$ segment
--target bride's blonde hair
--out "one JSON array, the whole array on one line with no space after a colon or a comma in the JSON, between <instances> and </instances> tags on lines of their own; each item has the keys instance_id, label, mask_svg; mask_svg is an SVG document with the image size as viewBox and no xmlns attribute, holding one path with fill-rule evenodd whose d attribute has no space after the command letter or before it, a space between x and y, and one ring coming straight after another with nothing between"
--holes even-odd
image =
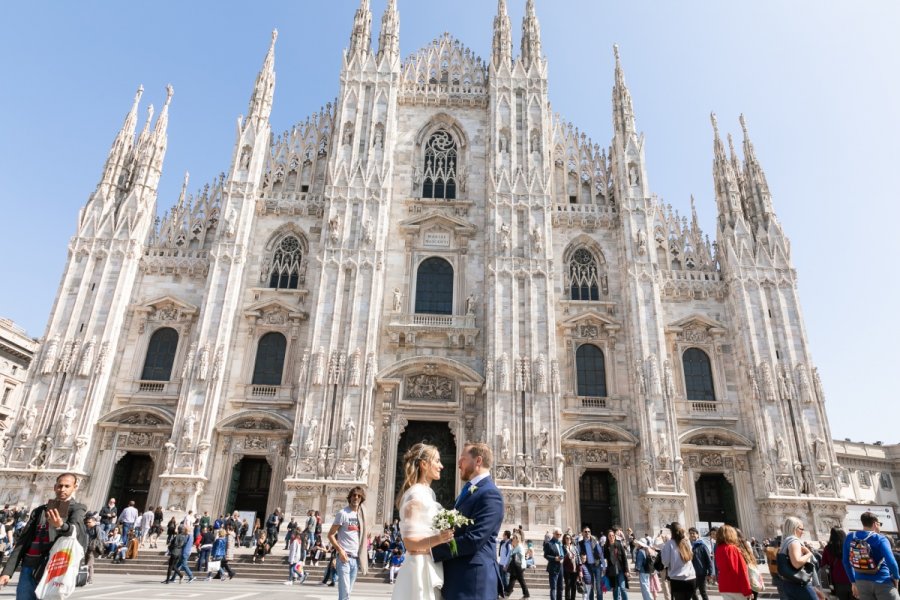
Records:
<instances>
[{"instance_id":1,"label":"bride's blonde hair","mask_svg":"<svg viewBox=\"0 0 900 600\"><path fill-rule=\"evenodd\" d=\"M408 489L417 482L421 471L421 465L423 461L429 461L439 457L439 451L437 447L423 442L415 444L407 450L403 458L405 479L398 493L396 503L398 510L403 496Z\"/></svg>"}]
</instances>

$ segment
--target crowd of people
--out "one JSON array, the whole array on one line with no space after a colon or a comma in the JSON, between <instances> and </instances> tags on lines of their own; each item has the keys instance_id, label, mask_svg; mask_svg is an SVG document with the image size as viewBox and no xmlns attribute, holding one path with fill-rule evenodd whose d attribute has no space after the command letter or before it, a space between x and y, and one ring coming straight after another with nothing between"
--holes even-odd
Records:
<instances>
[{"instance_id":1,"label":"crowd of people","mask_svg":"<svg viewBox=\"0 0 900 600\"><path fill-rule=\"evenodd\" d=\"M840 600L898 600L898 557L890 539L881 534L878 516L865 512L861 518L862 529L848 534L836 526L823 549L803 540L805 528L800 518L788 517L781 528L785 535L759 542L727 524L706 533L673 522L655 536L637 537L632 530L615 527L596 534L587 526L578 531L555 529L545 535L542 548L552 600L600 600L607 591L614 600L626 600L635 576L642 600L708 600L710 584L727 600L755 599L766 588L761 573L767 569L780 598L787 600L826 600L830 595ZM93 581L93 567L97 559L108 559L115 563L137 558L141 548L165 548L168 559L165 583L217 578L226 581L237 575L231 567L238 546L252 549L252 562L263 562L283 541L288 571L285 585L307 582L309 566L325 565L325 572L320 584L332 586L355 580L356 573L342 573L344 565L356 563L359 571L382 568L392 585L409 554L398 520L384 526L378 534L366 533L357 510L364 499L363 488L354 488L348 498L348 507L339 512L325 535L321 513L310 509L304 518L286 520L278 508L262 523L258 518L252 526L236 512L230 515L188 514L165 523L161 506L140 512L132 501L119 513L114 497L97 512L86 512L81 504L73 503L64 517L44 505L30 512L22 507L4 506L0 513L0 552L12 553L0 578L1 587L18 567L33 584L33 572L40 569L40 559L49 552L47 531L77 533L84 542L89 583ZM525 599L530 597L525 571L536 566L534 544L520 527L502 532L497 545L497 560L507 598L519 587ZM77 486L76 476L64 474L57 480L57 497L67 501Z\"/></svg>"}]
</instances>

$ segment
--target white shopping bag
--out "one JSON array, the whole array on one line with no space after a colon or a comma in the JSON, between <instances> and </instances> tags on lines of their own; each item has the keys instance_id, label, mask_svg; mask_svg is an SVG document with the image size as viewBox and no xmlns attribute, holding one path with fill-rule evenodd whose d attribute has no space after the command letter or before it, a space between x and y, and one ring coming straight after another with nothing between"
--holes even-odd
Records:
<instances>
[{"instance_id":1,"label":"white shopping bag","mask_svg":"<svg viewBox=\"0 0 900 600\"><path fill-rule=\"evenodd\" d=\"M211 573L218 572L221 566L221 560L209 560L208 564L207 571Z\"/></svg>"},{"instance_id":2,"label":"white shopping bag","mask_svg":"<svg viewBox=\"0 0 900 600\"><path fill-rule=\"evenodd\" d=\"M64 600L74 591L80 564L84 556L84 551L82 547L74 536L58 537L51 549L49 558L42 577L35 591L36 596L42 600Z\"/></svg>"}]
</instances>

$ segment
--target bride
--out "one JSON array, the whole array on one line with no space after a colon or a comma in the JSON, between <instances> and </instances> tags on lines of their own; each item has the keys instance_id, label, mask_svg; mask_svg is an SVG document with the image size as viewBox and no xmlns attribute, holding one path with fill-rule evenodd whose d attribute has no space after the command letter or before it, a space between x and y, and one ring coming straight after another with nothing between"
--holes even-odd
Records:
<instances>
[{"instance_id":1,"label":"bride","mask_svg":"<svg viewBox=\"0 0 900 600\"><path fill-rule=\"evenodd\" d=\"M433 519L441 508L431 487L432 481L439 479L442 468L438 449L434 446L417 442L404 455L405 480L398 495L398 505L400 516L400 532L407 551L406 559L398 574L392 596L396 600L436 600L439 596L438 590L443 584L443 565L435 563L431 555L431 548L450 541L454 534L452 529L438 531L433 528Z\"/></svg>"}]
</instances>

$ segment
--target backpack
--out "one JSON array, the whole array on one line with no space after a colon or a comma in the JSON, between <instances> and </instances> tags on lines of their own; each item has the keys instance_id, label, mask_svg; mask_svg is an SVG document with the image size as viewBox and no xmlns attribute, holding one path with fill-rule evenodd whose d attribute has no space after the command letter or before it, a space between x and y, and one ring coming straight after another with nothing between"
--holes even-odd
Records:
<instances>
[{"instance_id":1,"label":"backpack","mask_svg":"<svg viewBox=\"0 0 900 600\"><path fill-rule=\"evenodd\" d=\"M851 538L849 547L848 560L855 572L868 575L874 575L878 573L884 561L884 557L876 563L872 553L872 548L868 541L876 532L870 532L863 538L857 537L859 532L855 532Z\"/></svg>"},{"instance_id":2,"label":"backpack","mask_svg":"<svg viewBox=\"0 0 900 600\"><path fill-rule=\"evenodd\" d=\"M645 559L643 563L643 568L641 572L651 574L654 572L654 561L651 559L650 552L646 549L639 550L645 553Z\"/></svg>"}]
</instances>

